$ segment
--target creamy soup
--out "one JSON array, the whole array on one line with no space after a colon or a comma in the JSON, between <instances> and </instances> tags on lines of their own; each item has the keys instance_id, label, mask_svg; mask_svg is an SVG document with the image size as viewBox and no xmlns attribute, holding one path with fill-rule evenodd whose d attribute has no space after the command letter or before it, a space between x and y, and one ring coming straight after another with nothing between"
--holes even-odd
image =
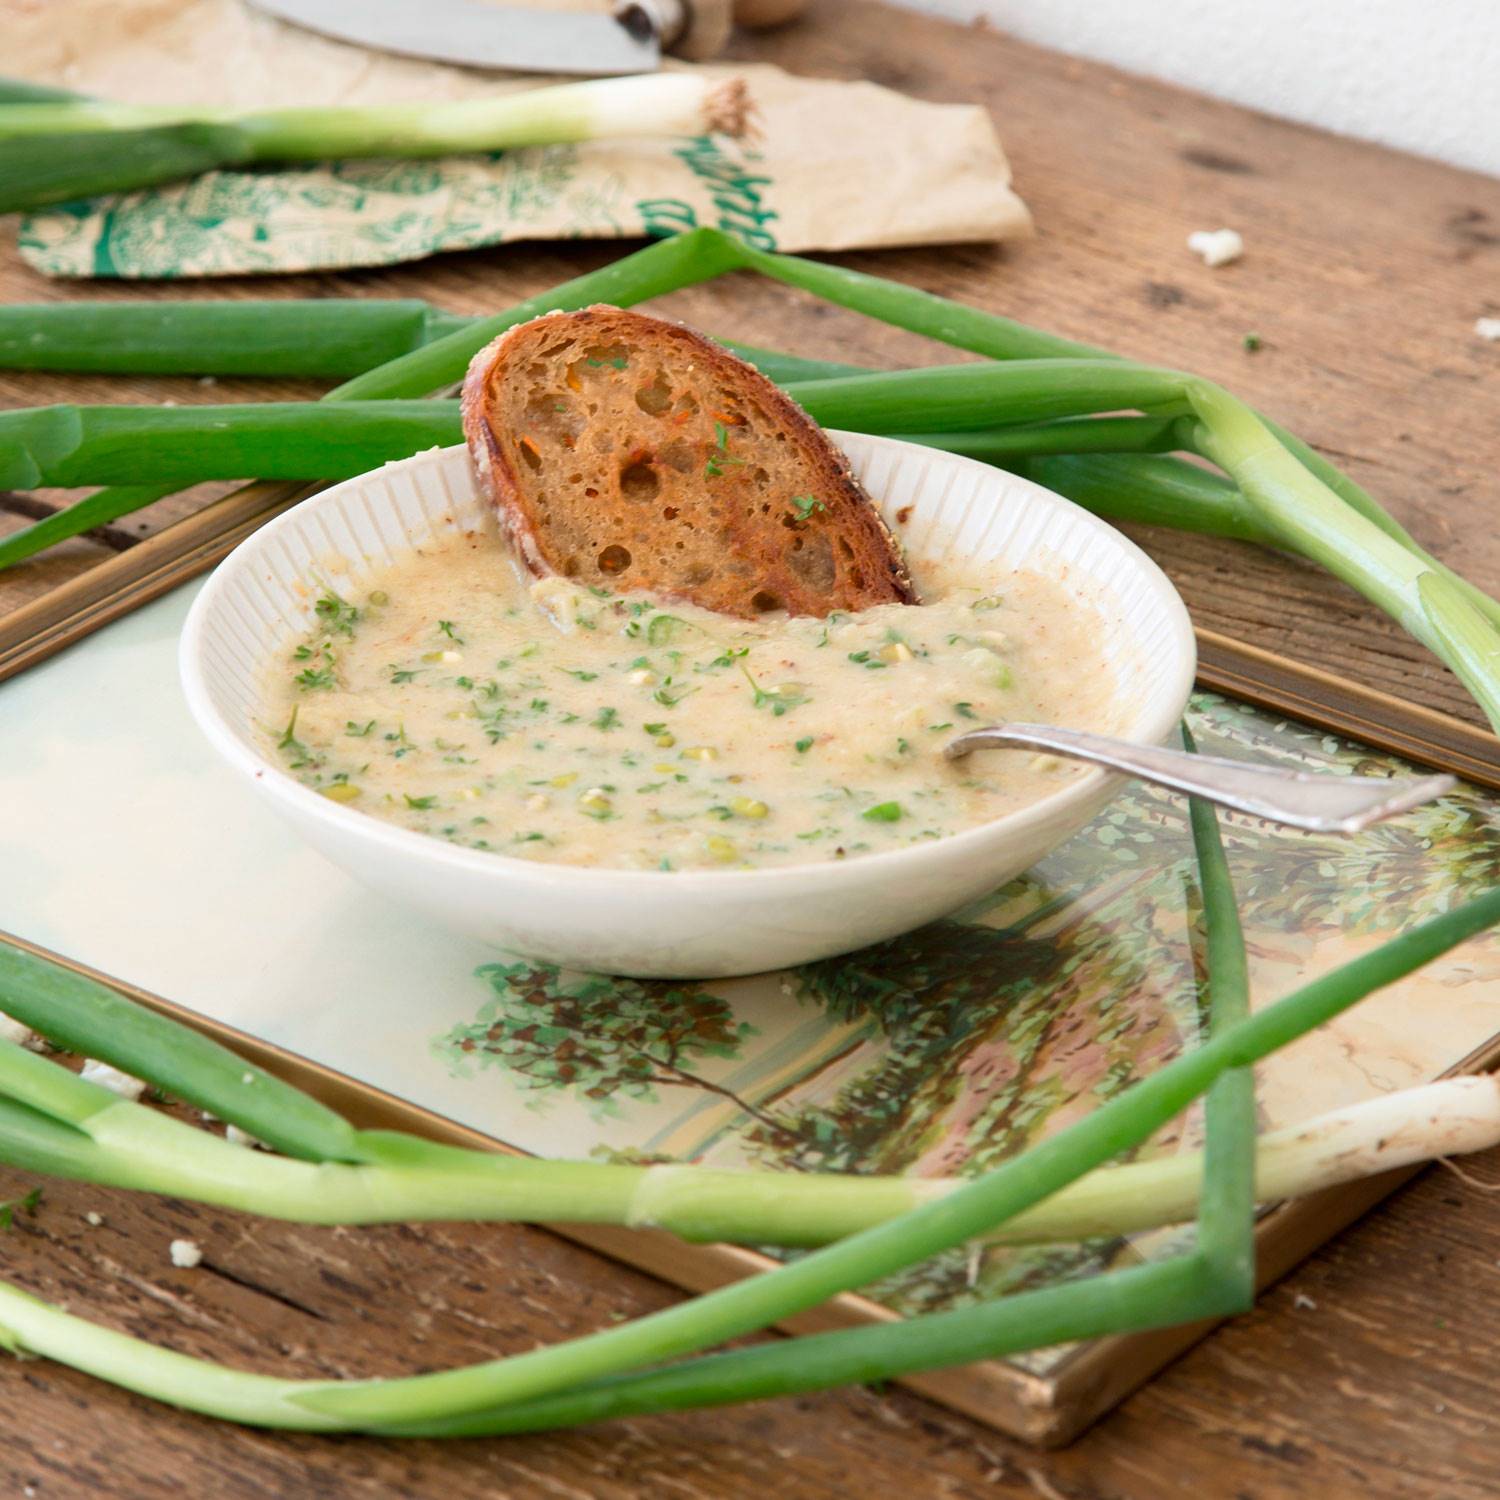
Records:
<instances>
[{"instance_id":1,"label":"creamy soup","mask_svg":"<svg viewBox=\"0 0 1500 1500\"><path fill-rule=\"evenodd\" d=\"M290 773L331 800L464 847L543 861L670 870L759 866L849 858L937 839L1003 814L1053 791L1082 768L1023 752L984 752L951 764L939 752L951 737L991 721L1032 721L1111 731L1119 719L1112 676L1098 648L1099 618L1048 578L1023 571L979 585L954 573L920 572L923 606L890 605L821 619L769 616L745 622L669 601L583 588L563 579L523 580L494 536L462 534L421 549L343 595L329 590L316 600L317 627L273 666L263 686L265 747Z\"/></svg>"}]
</instances>

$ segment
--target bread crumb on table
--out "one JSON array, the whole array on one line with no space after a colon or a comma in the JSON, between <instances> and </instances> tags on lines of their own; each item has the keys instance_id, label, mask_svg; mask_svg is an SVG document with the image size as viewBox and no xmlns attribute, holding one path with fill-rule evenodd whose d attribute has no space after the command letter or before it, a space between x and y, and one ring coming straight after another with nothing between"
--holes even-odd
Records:
<instances>
[{"instance_id":1,"label":"bread crumb on table","mask_svg":"<svg viewBox=\"0 0 1500 1500\"><path fill-rule=\"evenodd\" d=\"M1186 238L1189 250L1199 255L1208 267L1219 267L1239 259L1244 254L1244 243L1240 234L1233 229L1222 228L1211 231L1205 230L1195 231Z\"/></svg>"},{"instance_id":2,"label":"bread crumb on table","mask_svg":"<svg viewBox=\"0 0 1500 1500\"><path fill-rule=\"evenodd\" d=\"M172 1264L179 1268L193 1268L198 1266L204 1257L201 1247L194 1241L186 1239L176 1239L171 1242L169 1249Z\"/></svg>"},{"instance_id":3,"label":"bread crumb on table","mask_svg":"<svg viewBox=\"0 0 1500 1500\"><path fill-rule=\"evenodd\" d=\"M0 1012L0 1040L24 1047L33 1037L33 1033L28 1026Z\"/></svg>"},{"instance_id":4,"label":"bread crumb on table","mask_svg":"<svg viewBox=\"0 0 1500 1500\"><path fill-rule=\"evenodd\" d=\"M80 1075L83 1081L101 1086L129 1100L139 1100L146 1088L144 1081L127 1074L106 1063L93 1059L85 1059Z\"/></svg>"}]
</instances>

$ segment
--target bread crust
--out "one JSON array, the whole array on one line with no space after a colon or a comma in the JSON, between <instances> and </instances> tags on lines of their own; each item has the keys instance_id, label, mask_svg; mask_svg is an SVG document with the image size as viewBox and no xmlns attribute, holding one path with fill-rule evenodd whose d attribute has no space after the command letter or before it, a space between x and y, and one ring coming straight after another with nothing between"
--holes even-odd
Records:
<instances>
[{"instance_id":1,"label":"bread crust","mask_svg":"<svg viewBox=\"0 0 1500 1500\"><path fill-rule=\"evenodd\" d=\"M918 600L897 543L840 451L784 392L731 352L677 323L602 304L575 312L548 314L507 331L475 356L462 389L463 424L477 483L523 565L535 575L561 574L587 585L652 592L744 618L777 608L804 617Z\"/></svg>"}]
</instances>

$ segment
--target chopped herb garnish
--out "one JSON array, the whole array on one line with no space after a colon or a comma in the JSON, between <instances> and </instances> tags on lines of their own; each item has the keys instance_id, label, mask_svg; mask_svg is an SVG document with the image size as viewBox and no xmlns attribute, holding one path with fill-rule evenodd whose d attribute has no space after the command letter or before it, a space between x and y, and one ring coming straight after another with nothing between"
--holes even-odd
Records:
<instances>
[{"instance_id":1,"label":"chopped herb garnish","mask_svg":"<svg viewBox=\"0 0 1500 1500\"><path fill-rule=\"evenodd\" d=\"M529 706L531 710L538 713L542 713L546 712L549 706L549 700L539 697L535 697L530 702Z\"/></svg>"},{"instance_id":2,"label":"chopped herb garnish","mask_svg":"<svg viewBox=\"0 0 1500 1500\"><path fill-rule=\"evenodd\" d=\"M810 736L795 741L795 749L800 754L805 753L811 748L814 743L814 737Z\"/></svg>"},{"instance_id":3,"label":"chopped herb garnish","mask_svg":"<svg viewBox=\"0 0 1500 1500\"><path fill-rule=\"evenodd\" d=\"M974 720L977 716L974 712L970 703L966 701L960 701L953 705L955 710L962 718Z\"/></svg>"},{"instance_id":4,"label":"chopped herb garnish","mask_svg":"<svg viewBox=\"0 0 1500 1500\"><path fill-rule=\"evenodd\" d=\"M726 466L743 464L746 460L728 454L728 428L724 422L715 421L715 446L717 451L708 459L705 468L705 477L711 478L720 476Z\"/></svg>"},{"instance_id":5,"label":"chopped herb garnish","mask_svg":"<svg viewBox=\"0 0 1500 1500\"><path fill-rule=\"evenodd\" d=\"M594 681L599 677L597 673L581 669L570 669L560 668L565 674L573 677L582 682Z\"/></svg>"},{"instance_id":6,"label":"chopped herb garnish","mask_svg":"<svg viewBox=\"0 0 1500 1500\"><path fill-rule=\"evenodd\" d=\"M463 643L462 638L457 635L454 622L447 620L439 620L436 627L447 638L461 644Z\"/></svg>"},{"instance_id":7,"label":"chopped herb garnish","mask_svg":"<svg viewBox=\"0 0 1500 1500\"><path fill-rule=\"evenodd\" d=\"M409 794L403 794L405 802L408 808L414 810L427 810L436 806L437 799L436 795L428 795L420 797L414 797Z\"/></svg>"},{"instance_id":8,"label":"chopped herb garnish","mask_svg":"<svg viewBox=\"0 0 1500 1500\"><path fill-rule=\"evenodd\" d=\"M418 674L419 669L398 669L394 665L389 668L391 672L390 682L394 685L404 684L413 681Z\"/></svg>"},{"instance_id":9,"label":"chopped herb garnish","mask_svg":"<svg viewBox=\"0 0 1500 1500\"><path fill-rule=\"evenodd\" d=\"M667 729L667 725L661 722L643 724L644 732L651 736L655 736L665 733Z\"/></svg>"},{"instance_id":10,"label":"chopped herb garnish","mask_svg":"<svg viewBox=\"0 0 1500 1500\"><path fill-rule=\"evenodd\" d=\"M780 717L790 710L809 701L801 685L794 683L781 684L771 689L762 689L747 668L742 664L740 669L752 689L754 695L753 702L756 708L769 707L775 717Z\"/></svg>"},{"instance_id":11,"label":"chopped herb garnish","mask_svg":"<svg viewBox=\"0 0 1500 1500\"><path fill-rule=\"evenodd\" d=\"M646 634L648 642L653 646L661 646L667 644L682 632L690 628L689 623L679 617L669 614L658 614L649 621Z\"/></svg>"},{"instance_id":12,"label":"chopped herb garnish","mask_svg":"<svg viewBox=\"0 0 1500 1500\"><path fill-rule=\"evenodd\" d=\"M864 667L869 670L884 669L888 663L875 658L869 650L860 650L862 651L848 653L848 659Z\"/></svg>"},{"instance_id":13,"label":"chopped herb garnish","mask_svg":"<svg viewBox=\"0 0 1500 1500\"><path fill-rule=\"evenodd\" d=\"M331 591L327 591L314 603L315 614L330 632L352 636L361 613L357 607L348 604Z\"/></svg>"},{"instance_id":14,"label":"chopped herb garnish","mask_svg":"<svg viewBox=\"0 0 1500 1500\"><path fill-rule=\"evenodd\" d=\"M865 820L875 822L894 822L900 819L902 815L901 805L893 800L870 807L861 813L861 817Z\"/></svg>"},{"instance_id":15,"label":"chopped herb garnish","mask_svg":"<svg viewBox=\"0 0 1500 1500\"><path fill-rule=\"evenodd\" d=\"M722 667L727 667L748 654L749 646L735 648L729 648L698 670L709 670Z\"/></svg>"},{"instance_id":16,"label":"chopped herb garnish","mask_svg":"<svg viewBox=\"0 0 1500 1500\"><path fill-rule=\"evenodd\" d=\"M301 691L322 690L332 690L336 684L333 668L329 665L318 669L308 668L297 674L294 679Z\"/></svg>"},{"instance_id":17,"label":"chopped herb garnish","mask_svg":"<svg viewBox=\"0 0 1500 1500\"><path fill-rule=\"evenodd\" d=\"M372 719L364 724L360 725L351 720L346 722L345 734L352 737L364 738L370 734L375 726L376 721Z\"/></svg>"},{"instance_id":18,"label":"chopped herb garnish","mask_svg":"<svg viewBox=\"0 0 1500 1500\"><path fill-rule=\"evenodd\" d=\"M815 512L827 510L824 502L809 494L793 496L790 501L790 505L795 515L798 520L807 521Z\"/></svg>"},{"instance_id":19,"label":"chopped herb garnish","mask_svg":"<svg viewBox=\"0 0 1500 1500\"><path fill-rule=\"evenodd\" d=\"M594 728L604 731L612 729L619 726L619 717L616 708L606 706L601 708L591 722Z\"/></svg>"},{"instance_id":20,"label":"chopped herb garnish","mask_svg":"<svg viewBox=\"0 0 1500 1500\"><path fill-rule=\"evenodd\" d=\"M672 707L682 701L685 697L699 690L696 686L686 685L671 686L669 678L667 684L658 689L652 694L653 700L663 706Z\"/></svg>"},{"instance_id":21,"label":"chopped herb garnish","mask_svg":"<svg viewBox=\"0 0 1500 1500\"><path fill-rule=\"evenodd\" d=\"M22 1197L0 1203L0 1232L9 1231L13 1223L14 1215L19 1212L34 1216L43 1196L43 1189L39 1187L33 1189Z\"/></svg>"}]
</instances>

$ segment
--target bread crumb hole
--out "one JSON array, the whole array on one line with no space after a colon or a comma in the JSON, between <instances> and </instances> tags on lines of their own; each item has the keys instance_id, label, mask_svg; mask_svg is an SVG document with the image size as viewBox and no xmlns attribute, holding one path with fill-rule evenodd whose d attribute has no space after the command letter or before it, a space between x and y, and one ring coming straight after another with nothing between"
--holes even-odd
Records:
<instances>
[{"instance_id":1,"label":"bread crumb hole","mask_svg":"<svg viewBox=\"0 0 1500 1500\"><path fill-rule=\"evenodd\" d=\"M580 566L577 557L570 556L564 561L562 569L563 576L571 578L577 576L580 570Z\"/></svg>"},{"instance_id":2,"label":"bread crumb hole","mask_svg":"<svg viewBox=\"0 0 1500 1500\"><path fill-rule=\"evenodd\" d=\"M752 478L755 484L762 487L769 483L770 477L768 471L761 467L757 466L752 472Z\"/></svg>"},{"instance_id":3,"label":"bread crumb hole","mask_svg":"<svg viewBox=\"0 0 1500 1500\"><path fill-rule=\"evenodd\" d=\"M631 553L624 547L616 544L607 547L598 555L598 566L604 574L617 575L629 568L632 560Z\"/></svg>"},{"instance_id":4,"label":"bread crumb hole","mask_svg":"<svg viewBox=\"0 0 1500 1500\"><path fill-rule=\"evenodd\" d=\"M668 506L663 509L663 519L670 521L676 519L679 513L678 507L673 506Z\"/></svg>"},{"instance_id":5,"label":"bread crumb hole","mask_svg":"<svg viewBox=\"0 0 1500 1500\"><path fill-rule=\"evenodd\" d=\"M658 372L650 384L636 390L634 397L637 406L648 415L660 416L666 413L672 403L672 389L662 374Z\"/></svg>"},{"instance_id":6,"label":"bread crumb hole","mask_svg":"<svg viewBox=\"0 0 1500 1500\"><path fill-rule=\"evenodd\" d=\"M523 438L517 445L523 460L533 472L539 472L543 465L543 461L535 443L531 439Z\"/></svg>"},{"instance_id":7,"label":"bread crumb hole","mask_svg":"<svg viewBox=\"0 0 1500 1500\"><path fill-rule=\"evenodd\" d=\"M657 497L660 487L660 480L653 467L648 463L638 462L631 464L622 471L620 477L621 494L624 498L635 501L649 501Z\"/></svg>"},{"instance_id":8,"label":"bread crumb hole","mask_svg":"<svg viewBox=\"0 0 1500 1500\"><path fill-rule=\"evenodd\" d=\"M764 613L781 609L782 605L780 600L775 596L763 590L755 593L750 600L753 609L760 613Z\"/></svg>"}]
</instances>

